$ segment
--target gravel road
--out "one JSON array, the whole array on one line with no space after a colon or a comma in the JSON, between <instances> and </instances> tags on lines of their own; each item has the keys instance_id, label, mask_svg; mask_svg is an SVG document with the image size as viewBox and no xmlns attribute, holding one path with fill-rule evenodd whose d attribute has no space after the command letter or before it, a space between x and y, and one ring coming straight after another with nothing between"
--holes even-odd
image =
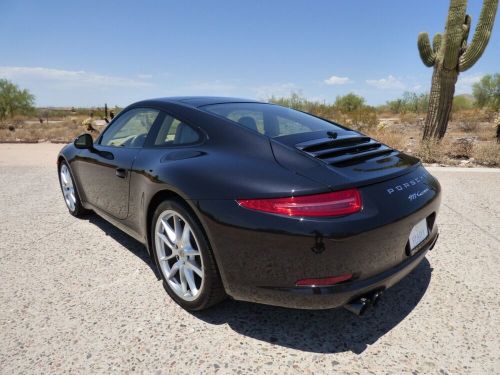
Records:
<instances>
[{"instance_id":1,"label":"gravel road","mask_svg":"<svg viewBox=\"0 0 500 375\"><path fill-rule=\"evenodd\" d=\"M435 248L414 272L384 295L378 307L359 318L342 309L326 311L300 311L232 301L228 301L206 312L191 314L181 309L168 298L155 274L145 248L94 214L82 220L68 215L59 190L54 159L61 145L44 144L24 145L0 144L0 374L61 373L248 373L464 373L489 374L500 373L500 308L499 304L500 262L500 170L435 168L430 171L438 177L443 187L443 203L438 221L442 234Z\"/></svg>"}]
</instances>

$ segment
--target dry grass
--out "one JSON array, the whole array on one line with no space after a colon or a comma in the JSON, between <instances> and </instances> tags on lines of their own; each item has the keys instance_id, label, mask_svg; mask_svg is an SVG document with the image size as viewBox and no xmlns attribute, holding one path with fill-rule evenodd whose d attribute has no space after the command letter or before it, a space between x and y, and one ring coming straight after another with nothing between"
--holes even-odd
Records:
<instances>
[{"instance_id":1,"label":"dry grass","mask_svg":"<svg viewBox=\"0 0 500 375\"><path fill-rule=\"evenodd\" d=\"M487 166L500 166L500 144L493 142L483 142L475 145L474 146L472 153L475 162L482 165Z\"/></svg>"},{"instance_id":2,"label":"dry grass","mask_svg":"<svg viewBox=\"0 0 500 375\"><path fill-rule=\"evenodd\" d=\"M462 138L455 140L444 139L440 142L431 141L427 142L420 142L416 151L415 155L421 159L424 163L434 163L450 165L458 165L462 163L473 166L473 164L491 167L500 167L500 145L494 141L478 142L472 139Z\"/></svg>"},{"instance_id":3,"label":"dry grass","mask_svg":"<svg viewBox=\"0 0 500 375\"><path fill-rule=\"evenodd\" d=\"M441 142L421 142L422 122L422 115L407 114L399 116L388 113L379 113L378 118L371 113L361 113L359 117L352 118L334 119L340 122L364 132L370 136L391 147L419 157L424 163L435 163L449 165L468 164L466 165L500 166L500 145L495 142L496 126L490 112L474 110L464 110L454 114L445 137ZM81 115L53 118L47 123L40 124L37 118L17 117L5 123L0 125L0 142L37 142L41 141L58 142L70 142L78 135L87 131L81 122L88 117Z\"/></svg>"},{"instance_id":4,"label":"dry grass","mask_svg":"<svg viewBox=\"0 0 500 375\"><path fill-rule=\"evenodd\" d=\"M60 120L49 120L49 123L40 124L36 119L26 120L17 120L11 121L7 124L0 125L0 141L7 142L36 142L40 141L63 142L70 142L78 135L86 131L82 125L83 117L71 117Z\"/></svg>"},{"instance_id":5,"label":"dry grass","mask_svg":"<svg viewBox=\"0 0 500 375\"><path fill-rule=\"evenodd\" d=\"M391 129L380 129L378 130L368 132L370 136L383 143L391 147L400 150L405 150L408 144L408 137L401 133Z\"/></svg>"},{"instance_id":6,"label":"dry grass","mask_svg":"<svg viewBox=\"0 0 500 375\"><path fill-rule=\"evenodd\" d=\"M440 143L435 141L420 141L415 153L415 156L419 157L423 162L428 163L449 164L449 159L445 150L448 148L448 143L444 141Z\"/></svg>"},{"instance_id":7,"label":"dry grass","mask_svg":"<svg viewBox=\"0 0 500 375\"><path fill-rule=\"evenodd\" d=\"M448 156L455 159L469 159L472 157L472 153L474 146L474 140L471 138L460 138L450 141L445 144L441 143L443 150L446 154Z\"/></svg>"}]
</instances>

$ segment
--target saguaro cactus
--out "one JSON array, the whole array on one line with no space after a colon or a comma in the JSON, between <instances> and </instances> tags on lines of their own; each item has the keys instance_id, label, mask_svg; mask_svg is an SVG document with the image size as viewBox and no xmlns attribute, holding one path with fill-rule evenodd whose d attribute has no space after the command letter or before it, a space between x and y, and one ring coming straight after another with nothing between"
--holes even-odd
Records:
<instances>
[{"instance_id":1,"label":"saguaro cactus","mask_svg":"<svg viewBox=\"0 0 500 375\"><path fill-rule=\"evenodd\" d=\"M459 73L468 69L476 63L484 51L489 40L493 26L498 6L498 0L484 0L478 23L471 44L467 43L472 18L466 14L467 0L451 0L444 34L437 33L433 39L432 48L431 46L428 33L420 33L418 37L418 47L421 59L426 66L434 67L427 115L424 128L423 139L441 139L445 134L451 110L455 88Z\"/></svg>"}]
</instances>

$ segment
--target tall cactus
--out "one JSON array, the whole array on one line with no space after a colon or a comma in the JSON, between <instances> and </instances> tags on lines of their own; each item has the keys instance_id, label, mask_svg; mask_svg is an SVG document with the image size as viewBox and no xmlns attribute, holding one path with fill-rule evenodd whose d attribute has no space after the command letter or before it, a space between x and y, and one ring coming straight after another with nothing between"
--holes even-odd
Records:
<instances>
[{"instance_id":1,"label":"tall cactus","mask_svg":"<svg viewBox=\"0 0 500 375\"><path fill-rule=\"evenodd\" d=\"M424 128L423 139L441 139L445 134L451 110L455 88L459 73L468 69L476 63L484 51L489 40L493 26L498 6L498 0L484 0L478 23L471 43L467 44L471 23L471 17L466 14L467 0L451 0L444 34L436 33L431 46L428 33L424 32L418 35L418 47L421 59L426 66L434 67L431 90L429 100L429 107Z\"/></svg>"}]
</instances>

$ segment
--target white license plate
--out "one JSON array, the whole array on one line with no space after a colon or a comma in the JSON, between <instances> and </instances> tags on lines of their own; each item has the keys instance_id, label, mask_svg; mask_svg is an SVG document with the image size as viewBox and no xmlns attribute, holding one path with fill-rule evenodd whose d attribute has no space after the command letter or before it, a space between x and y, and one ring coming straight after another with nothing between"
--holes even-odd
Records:
<instances>
[{"instance_id":1,"label":"white license plate","mask_svg":"<svg viewBox=\"0 0 500 375\"><path fill-rule=\"evenodd\" d=\"M414 226L410 233L409 240L410 250L412 250L428 237L428 233L427 220L423 219Z\"/></svg>"}]
</instances>

